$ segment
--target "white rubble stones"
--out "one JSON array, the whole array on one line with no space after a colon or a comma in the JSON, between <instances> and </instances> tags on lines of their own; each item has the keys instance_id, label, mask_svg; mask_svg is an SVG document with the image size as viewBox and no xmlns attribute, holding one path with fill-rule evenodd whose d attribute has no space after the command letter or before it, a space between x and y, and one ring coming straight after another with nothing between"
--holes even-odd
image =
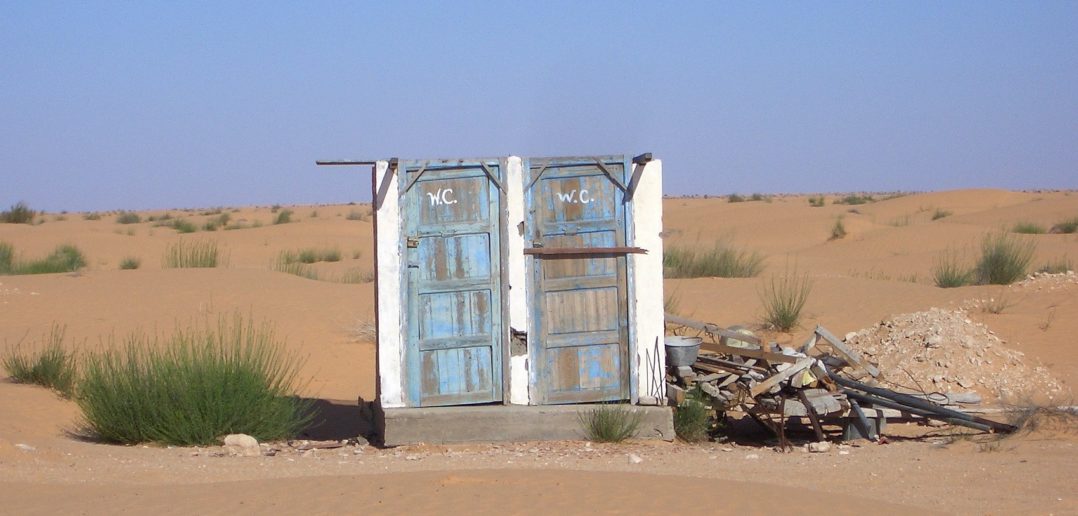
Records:
<instances>
[{"instance_id":1,"label":"white rubble stones","mask_svg":"<svg viewBox=\"0 0 1078 516\"><path fill-rule=\"evenodd\" d=\"M874 326L847 335L846 342L887 374L887 379L912 390L929 389L946 393L973 389L987 400L1011 401L1032 394L1046 394L1052 398L1063 395L1063 386L1043 367L1026 365L1023 353L1007 348L1004 342L984 325L971 320L965 310L932 309L921 312L897 315Z\"/></svg>"},{"instance_id":2,"label":"white rubble stones","mask_svg":"<svg viewBox=\"0 0 1078 516\"><path fill-rule=\"evenodd\" d=\"M261 456L262 452L258 442L254 437L246 434L229 434L224 439L224 445L229 454L233 456L242 456L246 457Z\"/></svg>"},{"instance_id":3,"label":"white rubble stones","mask_svg":"<svg viewBox=\"0 0 1078 516\"><path fill-rule=\"evenodd\" d=\"M629 464L639 464L643 462L643 459L639 456L635 454L628 454L627 459Z\"/></svg>"},{"instance_id":4,"label":"white rubble stones","mask_svg":"<svg viewBox=\"0 0 1078 516\"><path fill-rule=\"evenodd\" d=\"M807 444L807 448L810 453L828 453L831 449L831 443L824 441L818 442L811 442Z\"/></svg>"}]
</instances>

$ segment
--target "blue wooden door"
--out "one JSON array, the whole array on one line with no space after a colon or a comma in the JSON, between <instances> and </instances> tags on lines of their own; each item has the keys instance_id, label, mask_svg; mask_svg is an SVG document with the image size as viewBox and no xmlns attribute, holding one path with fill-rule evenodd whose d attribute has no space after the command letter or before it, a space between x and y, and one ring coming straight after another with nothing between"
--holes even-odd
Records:
<instances>
[{"instance_id":1,"label":"blue wooden door","mask_svg":"<svg viewBox=\"0 0 1078 516\"><path fill-rule=\"evenodd\" d=\"M501 165L497 160L473 162L402 162L400 184L402 198L404 262L402 284L406 286L404 306L406 317L405 370L404 374L408 405L413 406L457 405L494 402L502 400L502 272L500 247Z\"/></svg>"},{"instance_id":2,"label":"blue wooden door","mask_svg":"<svg viewBox=\"0 0 1078 516\"><path fill-rule=\"evenodd\" d=\"M625 254L613 250L626 245L626 218L624 202L627 162L622 158L601 159L529 160L525 184L526 213L525 236L530 241L531 267L530 295L533 335L529 335L533 395L540 404L578 403L629 399L630 395L628 332L627 264Z\"/></svg>"}]
</instances>

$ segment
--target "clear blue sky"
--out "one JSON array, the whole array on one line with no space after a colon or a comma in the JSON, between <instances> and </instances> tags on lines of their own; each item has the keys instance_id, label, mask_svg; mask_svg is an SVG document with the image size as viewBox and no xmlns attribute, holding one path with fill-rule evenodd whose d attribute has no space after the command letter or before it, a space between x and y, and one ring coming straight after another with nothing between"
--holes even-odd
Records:
<instances>
[{"instance_id":1,"label":"clear blue sky","mask_svg":"<svg viewBox=\"0 0 1078 516\"><path fill-rule=\"evenodd\" d=\"M315 158L445 157L633 153L649 151L664 160L668 194L877 190L931 190L972 187L1078 188L1078 2L670 2L98 2L0 1L0 208L24 199L34 208L80 210L357 201L370 199L368 171L314 167Z\"/></svg>"}]
</instances>

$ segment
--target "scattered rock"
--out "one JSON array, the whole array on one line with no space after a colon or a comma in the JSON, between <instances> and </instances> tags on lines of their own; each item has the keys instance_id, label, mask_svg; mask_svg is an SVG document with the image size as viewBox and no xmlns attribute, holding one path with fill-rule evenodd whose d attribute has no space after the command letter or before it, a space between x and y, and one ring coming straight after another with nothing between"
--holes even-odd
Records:
<instances>
[{"instance_id":1,"label":"scattered rock","mask_svg":"<svg viewBox=\"0 0 1078 516\"><path fill-rule=\"evenodd\" d=\"M747 460L757 460L761 457L757 454L753 453L749 454L744 457Z\"/></svg>"},{"instance_id":2,"label":"scattered rock","mask_svg":"<svg viewBox=\"0 0 1078 516\"><path fill-rule=\"evenodd\" d=\"M639 456L635 454L629 454L627 458L628 458L628 463L631 464L638 464L644 461L643 460L640 456Z\"/></svg>"},{"instance_id":3,"label":"scattered rock","mask_svg":"<svg viewBox=\"0 0 1078 516\"><path fill-rule=\"evenodd\" d=\"M32 452L36 451L36 447L23 443L18 443L14 446L21 450L28 452Z\"/></svg>"},{"instance_id":4,"label":"scattered rock","mask_svg":"<svg viewBox=\"0 0 1078 516\"><path fill-rule=\"evenodd\" d=\"M812 442L807 445L807 448L810 453L828 453L831 449L831 443L824 441L820 442Z\"/></svg>"},{"instance_id":5,"label":"scattered rock","mask_svg":"<svg viewBox=\"0 0 1078 516\"><path fill-rule=\"evenodd\" d=\"M254 437L246 434L229 434L224 439L224 445L230 455L237 456L261 456L262 452L258 442Z\"/></svg>"}]
</instances>

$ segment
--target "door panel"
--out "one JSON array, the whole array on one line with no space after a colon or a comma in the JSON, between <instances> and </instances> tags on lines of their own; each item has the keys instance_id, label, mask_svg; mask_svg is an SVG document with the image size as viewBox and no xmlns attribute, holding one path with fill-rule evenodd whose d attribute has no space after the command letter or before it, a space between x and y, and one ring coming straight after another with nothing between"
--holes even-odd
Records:
<instances>
[{"instance_id":1,"label":"door panel","mask_svg":"<svg viewBox=\"0 0 1078 516\"><path fill-rule=\"evenodd\" d=\"M419 162L403 163L401 183L404 208L404 244L407 266L402 272L407 290L404 309L407 316L405 356L405 381L409 404L413 406L451 405L494 402L502 399L501 345L502 340L500 237L499 214L501 198L497 187L478 163L455 163L451 166L433 166ZM497 177L502 168L495 163L488 163L488 167Z\"/></svg>"},{"instance_id":2,"label":"door panel","mask_svg":"<svg viewBox=\"0 0 1078 516\"><path fill-rule=\"evenodd\" d=\"M534 336L529 336L535 399L544 404L608 401L629 399L627 265L625 254L607 252L587 255L533 255L530 291ZM580 162L530 163L528 167L527 214L525 233L532 246L552 249L625 247L626 226L623 191L609 176L608 172L624 184L626 162L604 161L602 165Z\"/></svg>"}]
</instances>

